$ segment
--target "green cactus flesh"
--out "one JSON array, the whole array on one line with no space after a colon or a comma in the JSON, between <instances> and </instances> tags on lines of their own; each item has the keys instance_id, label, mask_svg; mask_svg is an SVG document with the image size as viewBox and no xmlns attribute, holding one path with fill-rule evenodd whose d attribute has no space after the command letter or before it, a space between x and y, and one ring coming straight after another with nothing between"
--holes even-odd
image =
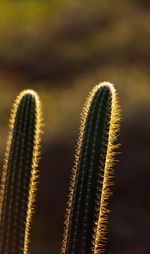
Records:
<instances>
[{"instance_id":1,"label":"green cactus flesh","mask_svg":"<svg viewBox=\"0 0 150 254\"><path fill-rule=\"evenodd\" d=\"M35 92L31 90L24 90L17 98L13 107L10 123L10 133L9 135L7 149L3 171L3 177L1 187L1 198L0 221L0 254L19 254L28 252L29 230L33 206L33 202L35 197L36 179L36 168L38 160L39 145L40 139L40 126L41 118L39 98Z\"/></svg>"},{"instance_id":2,"label":"green cactus flesh","mask_svg":"<svg viewBox=\"0 0 150 254\"><path fill-rule=\"evenodd\" d=\"M109 160L113 160L112 156L109 154L114 151L115 145L113 146L114 141L118 127L118 118L119 112L117 107L115 89L110 83L105 82L95 87L90 96L84 108L82 124L78 147L74 171L73 172L72 185L70 194L69 205L66 218L66 230L62 249L62 253L69 254L77 254L81 253L85 254L98 253L105 253L106 235L106 227L108 216L108 202L111 192L111 179L113 175L112 164Z\"/></svg>"}]
</instances>

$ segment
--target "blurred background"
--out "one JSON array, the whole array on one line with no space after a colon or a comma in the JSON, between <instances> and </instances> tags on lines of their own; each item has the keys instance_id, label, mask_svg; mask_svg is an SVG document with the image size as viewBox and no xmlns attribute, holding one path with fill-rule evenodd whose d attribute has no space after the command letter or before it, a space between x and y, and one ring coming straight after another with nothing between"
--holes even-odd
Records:
<instances>
[{"instance_id":1,"label":"blurred background","mask_svg":"<svg viewBox=\"0 0 150 254\"><path fill-rule=\"evenodd\" d=\"M62 237L64 216L71 171L73 165L76 140L78 136L80 123L80 113L86 97L93 86L102 81L109 81L115 84L119 95L122 112L121 130L119 141L121 145L115 168L115 184L109 228L108 253L113 254L150 254L150 204L149 200L150 190L150 1L146 0L114 0L110 1L88 0L19 0L0 0L0 131L1 135L0 146L0 164L2 168L5 146L8 130L8 121L12 104L18 93L23 89L28 88L35 89L39 94L43 104L43 111L45 122L40 165L40 180L35 213L33 219L33 225L31 235L30 253L35 254L59 253Z\"/></svg>"}]
</instances>

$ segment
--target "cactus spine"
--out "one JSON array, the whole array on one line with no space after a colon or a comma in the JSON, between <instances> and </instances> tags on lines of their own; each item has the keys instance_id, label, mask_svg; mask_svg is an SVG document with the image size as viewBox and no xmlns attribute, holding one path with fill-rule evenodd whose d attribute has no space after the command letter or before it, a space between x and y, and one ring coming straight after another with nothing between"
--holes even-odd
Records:
<instances>
[{"instance_id":1,"label":"cactus spine","mask_svg":"<svg viewBox=\"0 0 150 254\"><path fill-rule=\"evenodd\" d=\"M69 254L89 254L93 253L96 254L105 253L107 228L109 209L109 199L111 195L111 188L113 175L113 171L112 167L114 162L113 156L114 152L118 145L114 144L119 128L119 109L117 101L116 92L113 85L105 81L104 83L97 85L90 94L84 107L82 115L82 121L75 159L75 164L73 171L68 206L66 214L64 239L62 246L62 253Z\"/></svg>"},{"instance_id":2,"label":"cactus spine","mask_svg":"<svg viewBox=\"0 0 150 254\"><path fill-rule=\"evenodd\" d=\"M24 90L18 96L13 106L10 121L10 130L6 149L5 160L2 175L1 191L0 210L0 254L15 254L28 253L29 234L31 218L33 210L33 203L35 200L35 196L37 173L37 166L39 158L39 150L41 131L41 105L37 93L32 90Z\"/></svg>"}]
</instances>

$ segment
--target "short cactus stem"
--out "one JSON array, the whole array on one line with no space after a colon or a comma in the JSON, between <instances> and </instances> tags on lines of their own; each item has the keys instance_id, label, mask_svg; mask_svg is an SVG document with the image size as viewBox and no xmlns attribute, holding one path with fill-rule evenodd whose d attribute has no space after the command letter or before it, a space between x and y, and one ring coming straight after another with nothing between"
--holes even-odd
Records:
<instances>
[{"instance_id":1,"label":"short cactus stem","mask_svg":"<svg viewBox=\"0 0 150 254\"><path fill-rule=\"evenodd\" d=\"M41 131L41 110L40 101L37 93L32 90L23 90L17 98L13 106L10 121L10 130L6 149L5 160L2 175L0 209L0 254L24 254L28 253L28 249L30 225L35 197L35 193L38 173L37 166L39 159L39 151Z\"/></svg>"},{"instance_id":2,"label":"short cactus stem","mask_svg":"<svg viewBox=\"0 0 150 254\"><path fill-rule=\"evenodd\" d=\"M71 183L68 206L66 214L64 239L62 246L62 253L69 254L89 254L93 253L95 254L106 253L106 244L107 226L109 211L109 200L112 192L111 190L113 174L114 154L115 150L118 146L115 142L119 128L120 111L117 101L116 91L113 85L108 82L103 82L95 87L90 94L83 109L80 134L76 154Z\"/></svg>"}]
</instances>

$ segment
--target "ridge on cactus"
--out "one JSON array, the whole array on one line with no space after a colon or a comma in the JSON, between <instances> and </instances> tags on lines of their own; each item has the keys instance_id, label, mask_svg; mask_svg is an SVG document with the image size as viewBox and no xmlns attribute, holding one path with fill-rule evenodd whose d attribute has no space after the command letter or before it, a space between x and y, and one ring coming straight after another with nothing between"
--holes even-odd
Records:
<instances>
[{"instance_id":1,"label":"ridge on cactus","mask_svg":"<svg viewBox=\"0 0 150 254\"><path fill-rule=\"evenodd\" d=\"M115 142L119 130L120 112L115 88L110 82L104 82L94 87L89 96L82 111L81 120L81 125L75 158L75 164L73 169L70 190L69 199L66 212L64 236L61 253L70 254L89 254L93 253L95 254L106 253L107 231L107 227L109 212L109 200L112 193L111 187L113 184L113 178L114 172L113 168L115 151L118 146Z\"/></svg>"},{"instance_id":2,"label":"ridge on cactus","mask_svg":"<svg viewBox=\"0 0 150 254\"><path fill-rule=\"evenodd\" d=\"M34 90L23 90L16 99L13 105L10 120L10 129L6 149L5 159L2 174L0 202L0 254L24 254L28 253L29 235L31 219L33 211L33 204L35 200L35 195L38 173L37 167L39 159L39 154L41 134L42 119L40 98Z\"/></svg>"}]
</instances>

